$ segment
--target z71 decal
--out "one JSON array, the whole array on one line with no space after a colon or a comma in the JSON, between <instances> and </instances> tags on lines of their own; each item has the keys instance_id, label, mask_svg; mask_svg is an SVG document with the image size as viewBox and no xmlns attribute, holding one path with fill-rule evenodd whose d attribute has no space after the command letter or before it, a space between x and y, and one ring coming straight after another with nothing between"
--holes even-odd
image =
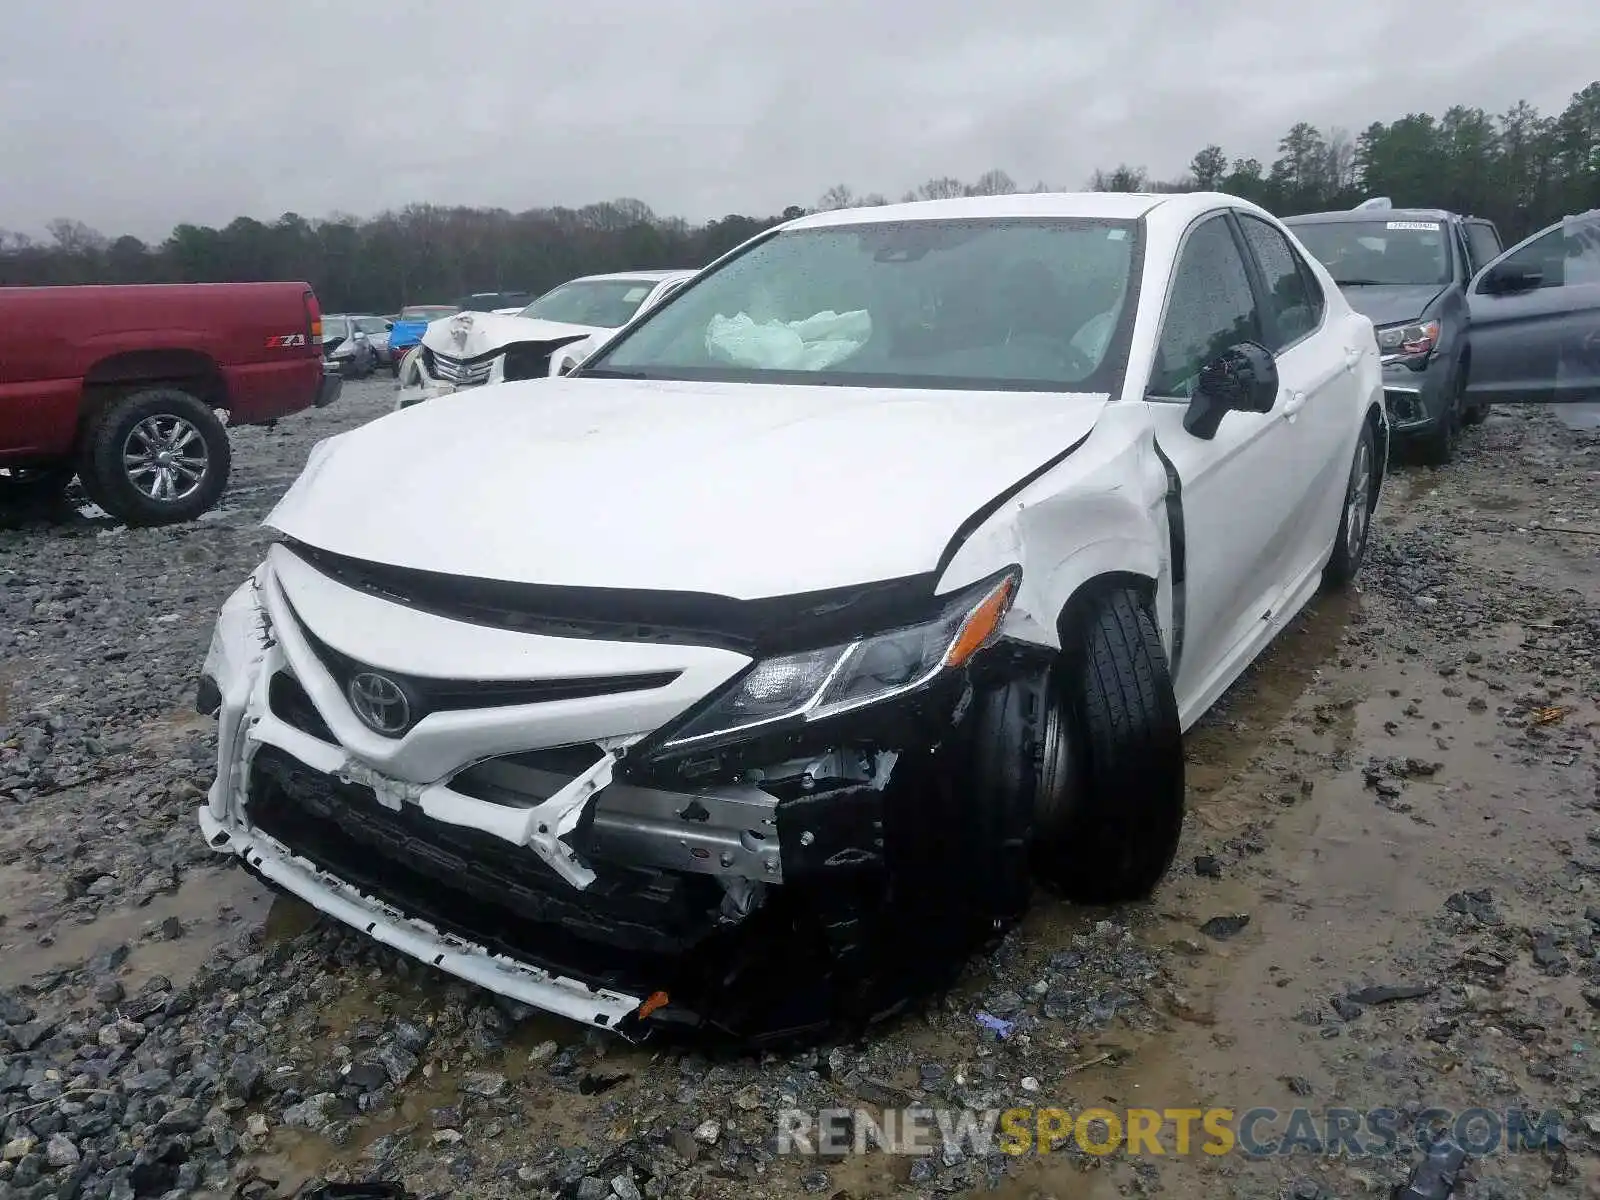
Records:
<instances>
[{"instance_id":1,"label":"z71 decal","mask_svg":"<svg viewBox=\"0 0 1600 1200\"><path fill-rule=\"evenodd\" d=\"M268 348L298 347L307 345L307 336L304 332L272 336L268 338L266 344Z\"/></svg>"}]
</instances>

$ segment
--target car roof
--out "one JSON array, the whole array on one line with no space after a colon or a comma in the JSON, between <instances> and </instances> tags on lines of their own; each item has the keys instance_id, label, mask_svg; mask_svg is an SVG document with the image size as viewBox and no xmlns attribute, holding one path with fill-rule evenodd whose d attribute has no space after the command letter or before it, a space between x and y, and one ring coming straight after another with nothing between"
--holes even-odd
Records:
<instances>
[{"instance_id":1,"label":"car roof","mask_svg":"<svg viewBox=\"0 0 1600 1200\"><path fill-rule=\"evenodd\" d=\"M786 228L799 229L914 220L967 219L998 219L1028 217L1135 219L1182 194L1088 192L1084 193L1031 193L946 199L832 210L808 214L787 223Z\"/></svg>"},{"instance_id":2,"label":"car roof","mask_svg":"<svg viewBox=\"0 0 1600 1200\"><path fill-rule=\"evenodd\" d=\"M1287 225L1399 220L1416 220L1443 221L1457 219L1458 215L1446 210L1427 208L1383 208L1379 209L1357 209L1311 213L1282 218L1283 223Z\"/></svg>"},{"instance_id":3,"label":"car roof","mask_svg":"<svg viewBox=\"0 0 1600 1200\"><path fill-rule=\"evenodd\" d=\"M1257 204L1240 197L1215 191L1162 193L1080 192L1028 193L995 196L969 197L827 211L805 215L785 224L782 229L824 228L863 224L921 220L997 220L1034 218L1135 220L1144 217L1161 227L1180 230L1192 219L1217 208L1228 207L1271 216Z\"/></svg>"},{"instance_id":4,"label":"car roof","mask_svg":"<svg viewBox=\"0 0 1600 1200\"><path fill-rule=\"evenodd\" d=\"M689 277L699 272L688 269L673 269L671 270L648 270L601 273L576 277L566 282L579 282L617 280L633 280L655 282L661 282L682 277Z\"/></svg>"}]
</instances>

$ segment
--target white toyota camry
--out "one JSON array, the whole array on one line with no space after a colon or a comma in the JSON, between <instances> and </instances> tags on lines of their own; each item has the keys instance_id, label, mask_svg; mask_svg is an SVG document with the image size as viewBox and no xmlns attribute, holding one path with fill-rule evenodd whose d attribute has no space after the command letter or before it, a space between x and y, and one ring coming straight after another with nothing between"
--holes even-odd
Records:
<instances>
[{"instance_id":1,"label":"white toyota camry","mask_svg":"<svg viewBox=\"0 0 1600 1200\"><path fill-rule=\"evenodd\" d=\"M220 718L218 776L198 819L212 846L372 938L509 997L633 1036L673 1021L763 1038L892 1011L1026 907L1034 880L1080 901L1120 901L1148 895L1171 865L1184 813L1183 734L1321 587L1345 585L1360 567L1387 460L1388 437L1375 332L1276 219L1226 194L978 197L809 215L764 233L726 256L568 375L451 394L322 442L268 521L282 537L222 610L199 685L199 708Z\"/></svg>"}]
</instances>

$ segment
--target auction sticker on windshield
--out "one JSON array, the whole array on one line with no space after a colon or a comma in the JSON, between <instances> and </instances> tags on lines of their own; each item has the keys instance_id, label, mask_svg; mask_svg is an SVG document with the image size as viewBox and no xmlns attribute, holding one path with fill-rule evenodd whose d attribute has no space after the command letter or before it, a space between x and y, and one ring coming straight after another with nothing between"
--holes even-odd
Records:
<instances>
[{"instance_id":1,"label":"auction sticker on windshield","mask_svg":"<svg viewBox=\"0 0 1600 1200\"><path fill-rule=\"evenodd\" d=\"M1386 230L1407 230L1438 231L1442 227L1436 222L1410 221L1391 221L1386 224Z\"/></svg>"}]
</instances>

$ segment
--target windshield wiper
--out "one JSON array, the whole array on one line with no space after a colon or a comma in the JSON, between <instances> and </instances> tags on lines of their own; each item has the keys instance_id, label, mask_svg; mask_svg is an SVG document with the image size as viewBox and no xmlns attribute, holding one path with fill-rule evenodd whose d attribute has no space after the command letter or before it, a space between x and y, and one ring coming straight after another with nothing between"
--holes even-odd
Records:
<instances>
[{"instance_id":1,"label":"windshield wiper","mask_svg":"<svg viewBox=\"0 0 1600 1200\"><path fill-rule=\"evenodd\" d=\"M1357 278L1345 279L1335 278L1334 282L1339 286L1381 286L1385 285L1385 281L1366 278Z\"/></svg>"},{"instance_id":2,"label":"windshield wiper","mask_svg":"<svg viewBox=\"0 0 1600 1200\"><path fill-rule=\"evenodd\" d=\"M648 378L643 372L635 371L626 371L603 368L592 368L581 372L582 376L597 378L625 379L630 380L642 380Z\"/></svg>"}]
</instances>

